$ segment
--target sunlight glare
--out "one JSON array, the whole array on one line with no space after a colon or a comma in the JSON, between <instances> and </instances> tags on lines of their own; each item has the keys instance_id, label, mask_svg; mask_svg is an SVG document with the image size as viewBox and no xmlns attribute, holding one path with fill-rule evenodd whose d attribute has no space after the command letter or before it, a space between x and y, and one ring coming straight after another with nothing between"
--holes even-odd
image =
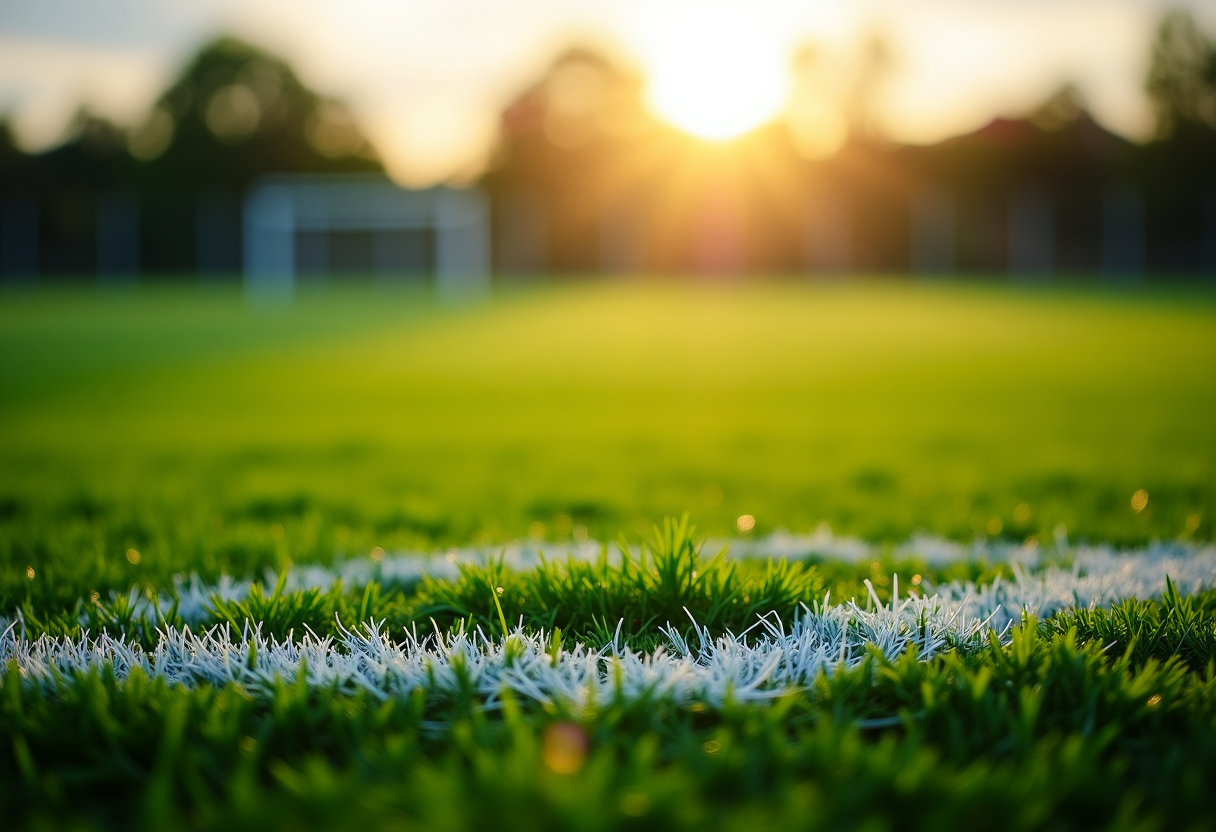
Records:
<instances>
[{"instance_id":1,"label":"sunlight glare","mask_svg":"<svg viewBox=\"0 0 1216 832\"><path fill-rule=\"evenodd\" d=\"M752 18L732 6L700 3L667 6L652 19L648 37L649 104L662 119L703 138L719 140L737 137L777 117L787 100L789 83L786 52L772 32L767 32Z\"/></svg>"}]
</instances>

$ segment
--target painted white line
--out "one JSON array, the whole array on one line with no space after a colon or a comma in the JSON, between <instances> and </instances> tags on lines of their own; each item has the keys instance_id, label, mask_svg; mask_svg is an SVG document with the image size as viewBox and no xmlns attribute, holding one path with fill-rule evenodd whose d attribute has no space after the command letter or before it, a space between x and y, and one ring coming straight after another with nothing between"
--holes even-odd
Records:
<instances>
[{"instance_id":1,"label":"painted white line","mask_svg":"<svg viewBox=\"0 0 1216 832\"><path fill-rule=\"evenodd\" d=\"M303 670L310 684L396 697L419 688L437 696L453 696L466 689L493 704L504 690L537 702L560 701L577 709L615 697L657 695L681 703L763 699L809 684L820 672L856 665L872 648L893 659L912 646L923 661L945 650L981 648L991 630L1002 636L1026 611L1045 617L1069 608L1105 605L1122 599L1160 596L1168 574L1183 595L1216 587L1216 547L1172 544L1121 552L1103 546L1073 549L1069 567L1036 564L1020 546L989 550L986 558L1011 563L1014 578L980 586L965 582L924 588L927 597L898 597L883 608L873 595L861 606L853 600L815 605L787 623L770 614L743 634L712 634L694 623L695 643L685 642L683 621L661 628L669 644L649 655L637 654L617 643L599 646L576 645L553 655L549 634L517 631L506 640L475 633L387 634L373 622L336 640L307 633L303 638L262 636L258 623L237 634L224 625L197 636L187 629L164 628L152 650L106 633L78 638L24 638L16 622L0 622L0 666L13 661L24 678L47 687L70 682L70 672L106 666L125 679L134 669L184 685L237 684L254 693L267 691L276 679L293 679ZM287 586L325 588L340 579L349 587L373 580L394 581L455 577L460 562L483 562L497 556L513 569L527 569L539 561L537 549L521 545L495 555L475 549L433 556L397 555L378 563L368 560L349 561L334 568L305 567L289 573ZM227 581L209 587L194 579L177 587L187 621L201 621L212 594L235 599L248 594L250 583ZM600 546L589 544L554 553L577 559L599 557Z\"/></svg>"},{"instance_id":2,"label":"painted white line","mask_svg":"<svg viewBox=\"0 0 1216 832\"><path fill-rule=\"evenodd\" d=\"M1014 616L1024 609L1050 616L1065 604L1085 606L1107 604L1120 598L1159 596L1167 573L1185 594L1216 586L1216 546L1166 542L1123 551L1100 545L1061 550L995 541L966 545L927 536L914 539L894 549L896 559L920 559L933 566L970 559L1011 565L1016 580L982 588L952 584L928 590L956 600L992 596L998 600L975 601L989 612L999 603ZM583 543L517 543L502 547L472 547L437 553L399 552L377 561L369 557L350 559L331 566L295 565L287 575L286 589L328 589L339 579L347 589L358 589L375 580L386 586L414 584L425 576L440 580L455 580L461 564L487 564L500 558L506 567L519 572L537 567L543 557L550 562L593 561L605 552L604 545L591 541ZM713 554L728 546L727 555L742 558L784 557L789 560L843 560L856 563L874 560L884 555L880 547L821 531L813 535L797 536L780 533L757 541L709 541L702 550ZM238 601L246 597L254 581L225 579L210 585L193 576L176 580L174 590L157 599L161 609L168 609L176 599L182 620L194 625L206 620L212 597ZM134 590L129 599L139 615L155 622L154 604ZM612 544L606 548L610 561L620 563L620 551ZM261 585L273 588L279 576L269 571ZM1050 565L1061 560L1070 562L1068 568Z\"/></svg>"},{"instance_id":3,"label":"painted white line","mask_svg":"<svg viewBox=\"0 0 1216 832\"><path fill-rule=\"evenodd\" d=\"M268 692L277 680L291 680L304 673L310 685L349 691L365 690L378 697L403 696L421 688L428 696L453 697L469 690L492 706L506 690L519 698L541 703L560 702L576 710L613 700L652 696L679 704L764 700L810 684L820 672L858 665L872 648L893 659L912 647L925 660L945 650L981 647L990 622L966 617L960 604L935 599L907 598L885 607L864 608L852 603L806 609L787 624L769 615L746 633L715 636L696 625L694 644L688 644L673 623L662 629L670 644L646 656L616 643L593 648L581 644L553 652L550 634L516 631L507 638L489 638L483 633L406 633L398 644L373 623L336 640L308 634L300 640L266 638L255 625L238 634L221 625L200 636L183 629L165 629L153 649L104 634L79 638L20 638L12 625L0 638L0 663L13 662L27 682L50 688L71 683L72 673L107 666L122 680L136 670L185 686L236 684L254 694Z\"/></svg>"}]
</instances>

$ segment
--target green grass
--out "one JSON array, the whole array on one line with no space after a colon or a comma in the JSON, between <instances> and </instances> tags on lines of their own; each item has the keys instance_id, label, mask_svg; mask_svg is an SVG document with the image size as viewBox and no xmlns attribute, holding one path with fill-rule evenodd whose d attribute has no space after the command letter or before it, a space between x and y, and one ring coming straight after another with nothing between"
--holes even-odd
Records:
<instances>
[{"instance_id":1,"label":"green grass","mask_svg":"<svg viewBox=\"0 0 1216 832\"><path fill-rule=\"evenodd\" d=\"M27 598L59 603L143 581L161 585L184 567L212 577L399 547L495 542L538 533L551 539L643 533L656 518L688 511L704 533L728 536L742 513L756 516L755 535L781 527L808 532L820 523L873 540L900 540L919 529L962 540L998 527L1006 537L1049 536L1061 524L1072 537L1122 543L1186 536L1210 539L1216 504L1216 307L1212 294L1154 292L1107 294L884 283L842 287L771 285L736 290L644 285L585 286L507 297L484 307L439 308L423 295L351 290L307 293L286 310L250 310L236 293L170 289L106 295L83 291L2 296L0 320L0 609ZM1136 489L1148 490L1148 507L1136 513L1129 502Z\"/></svg>"},{"instance_id":2,"label":"green grass","mask_svg":"<svg viewBox=\"0 0 1216 832\"><path fill-rule=\"evenodd\" d=\"M1204 670L1190 670L1178 660L1110 653L1099 643L1030 622L1015 631L1010 645L922 664L910 655L892 662L876 658L768 705L691 710L656 701L611 702L584 714L524 706L508 698L500 711L486 711L475 697L434 702L421 695L387 701L313 688L300 679L282 681L268 697L253 699L234 688L181 689L137 674L121 685L105 672L86 673L47 689L25 686L15 671L0 677L0 803L14 828L229 829L802 829L808 828L1211 829L1209 781L1216 760L1216 660L1210 652Z\"/></svg>"},{"instance_id":3,"label":"green grass","mask_svg":"<svg viewBox=\"0 0 1216 832\"><path fill-rule=\"evenodd\" d=\"M936 284L866 283L835 287L771 284L736 289L634 284L546 289L467 307L439 307L424 294L349 290L305 293L288 309L249 309L235 292L167 288L115 295L73 291L0 295L0 616L22 611L29 633L76 634L84 627L156 640L114 591L166 589L175 573L244 576L387 549L501 542L526 536L640 540L654 519L687 511L704 534L731 537L740 514L755 515L753 535L817 527L892 543L921 530L964 541L978 535L1139 543L1155 538L1211 540L1216 504L1216 296L1160 290L1115 294ZM1023 623L1010 642L919 661L876 657L771 704L683 708L658 700L606 702L586 713L509 700L492 710L476 697L377 699L282 679L269 696L89 672L42 687L0 672L0 813L14 829L714 829L799 828L1212 829L1209 776L1216 764L1216 596L1173 594ZM650 544L646 565L550 563L529 572L466 566L458 582L289 592L264 587L240 602L214 602L206 625L257 619L275 634L383 618L394 632L412 622L478 626L498 638L508 620L603 644L621 619L625 644L649 650L656 626L689 612L718 632L823 596L864 596L864 578L886 599L885 575L989 581L1001 568L976 562L936 567L886 551L872 564L777 565L713 560L671 527ZM1150 495L1141 511L1130 504L1138 488Z\"/></svg>"},{"instance_id":4,"label":"green grass","mask_svg":"<svg viewBox=\"0 0 1216 832\"><path fill-rule=\"evenodd\" d=\"M604 701L577 712L564 703L518 702L505 693L493 709L470 683L446 693L382 699L309 684L304 671L255 696L233 686L184 688L134 673L121 684L110 671L67 671L47 684L28 684L14 666L0 674L0 809L17 829L589 829L745 830L758 828L1207 829L1211 824L1208 774L1216 761L1216 592L1183 598L1169 585L1163 597L1023 622L1005 644L997 640L923 662L911 651L890 661L877 654L767 704L678 705L660 696ZM528 596L527 628L563 623L570 633L594 634L606 615L629 616L641 604L665 613L682 604L720 629L748 622L737 596L769 585L776 610L818 589L817 569L770 568L762 582L717 559L700 561L683 525L668 522L656 532L645 557L615 568L603 563L509 573L496 566L466 569L456 584L425 583L416 589L414 616L446 609L445 625L459 627L463 615L500 639L505 635L495 582L511 588L501 599ZM245 614L281 634L329 596L276 591L223 611L239 629ZM374 583L364 593L359 617L382 602ZM644 648L635 620L626 640Z\"/></svg>"},{"instance_id":5,"label":"green grass","mask_svg":"<svg viewBox=\"0 0 1216 832\"><path fill-rule=\"evenodd\" d=\"M198 635L225 623L237 634L250 622L260 623L262 636L300 641L308 632L337 639L371 621L380 622L391 640L402 642L408 629L477 629L500 637L520 623L528 631L564 632L567 644L579 642L598 647L614 642L643 653L667 641L658 629L672 624L687 638L693 638L690 617L712 633L742 633L770 612L789 622L805 607L815 607L827 598L867 600L871 590L882 604L890 603L894 576L902 575L903 595L919 592L912 576L936 583L967 579L983 585L1009 573L1007 565L984 566L972 560L938 566L904 558L857 564L829 561L812 564L779 560L727 559L725 550L707 557L686 517L679 522L669 519L636 545L622 538L619 549L637 553L615 560L604 545L597 560L545 559L534 569L519 571L506 566L500 557L484 565L461 563L456 581L428 578L402 586L373 579L367 586L347 588L339 580L327 588L285 589L290 570L281 573L274 588L255 583L247 596L238 600L212 596L203 619L192 626ZM105 598L98 594L58 608L27 599L18 609L24 635L80 638L86 633L124 635L151 650L158 640L158 628L189 626L177 612L176 601L159 602L151 615L141 614L128 593Z\"/></svg>"}]
</instances>

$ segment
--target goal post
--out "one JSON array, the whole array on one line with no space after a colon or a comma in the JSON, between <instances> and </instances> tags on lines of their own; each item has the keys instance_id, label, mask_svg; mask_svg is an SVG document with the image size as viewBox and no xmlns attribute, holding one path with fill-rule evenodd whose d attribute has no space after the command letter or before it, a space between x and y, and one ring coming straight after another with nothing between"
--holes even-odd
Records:
<instances>
[{"instance_id":1,"label":"goal post","mask_svg":"<svg viewBox=\"0 0 1216 832\"><path fill-rule=\"evenodd\" d=\"M488 290L490 270L490 220L487 199L478 189L441 186L416 190L403 188L378 175L273 175L257 180L248 191L243 206L243 260L245 289L253 300L288 300L294 293L300 273L299 255L301 235L311 235L321 242L313 257L326 261L326 239L336 233L362 232L371 235L376 259L383 239L396 232L428 232L434 240L417 270L433 275L439 295L450 298L481 294ZM325 261L319 265L323 274L331 271Z\"/></svg>"}]
</instances>

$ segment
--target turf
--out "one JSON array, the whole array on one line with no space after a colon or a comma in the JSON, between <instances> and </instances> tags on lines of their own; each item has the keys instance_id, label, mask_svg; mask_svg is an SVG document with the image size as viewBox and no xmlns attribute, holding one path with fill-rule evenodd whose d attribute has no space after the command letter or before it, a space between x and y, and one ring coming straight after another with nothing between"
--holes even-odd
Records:
<instances>
[{"instance_id":1,"label":"turf","mask_svg":"<svg viewBox=\"0 0 1216 832\"><path fill-rule=\"evenodd\" d=\"M581 641L659 656L661 626L678 618L676 637L692 641L689 613L714 638L773 610L787 620L824 596L892 599L891 571L932 583L1008 579L1001 563L924 561L888 545L922 532L954 540L1028 541L1067 564L1077 540L1136 546L1155 539L1210 542L1216 501L1216 295L1192 290L1107 291L873 282L832 286L773 284L728 288L636 283L523 291L477 305L440 306L423 292L354 288L305 291L289 308L252 308L230 290L171 287L110 294L79 290L0 295L0 612L27 638L105 633L151 649L171 631L253 623L294 644L306 626L325 638L373 617L402 644L406 626L481 632L484 649L507 658L529 639L559 657ZM0 672L0 811L19 829L383 829L1128 828L1212 829L1207 773L1216 769L1216 599L1167 587L1162 594L1056 613L934 654L865 650L770 702L609 696L592 707L458 684L385 697L366 687L314 684L305 664L263 686L175 683L102 664L29 677L14 663ZM661 527L644 563L550 563L522 573L500 565L466 566L456 579L301 590L260 584L245 595L213 598L200 621L183 622L169 603L149 619L137 599L168 592L182 573L212 582L390 553L517 540L641 540L654 519L683 512L713 538L830 528L877 543L874 563L714 561L678 523Z\"/></svg>"},{"instance_id":2,"label":"turf","mask_svg":"<svg viewBox=\"0 0 1216 832\"><path fill-rule=\"evenodd\" d=\"M368 829L619 829L892 828L1111 829L1211 828L1208 774L1216 760L1216 623L1201 606L1167 592L1165 599L1089 613L1084 621L1025 622L1005 639L924 662L912 650L892 660L876 654L816 678L811 686L759 705L726 700L710 707L654 697L608 698L591 707L519 701L504 691L491 708L473 684L384 698L366 690L348 692L312 684L305 669L254 696L235 685L183 687L135 670L120 681L107 668L62 673L44 684L27 684L13 666L0 678L0 804L17 828ZM1160 634L1149 650L1115 649L1093 638L1096 631L1124 626ZM1190 636L1200 647L1202 668L1174 649Z\"/></svg>"},{"instance_id":3,"label":"turf","mask_svg":"<svg viewBox=\"0 0 1216 832\"><path fill-rule=\"evenodd\" d=\"M685 512L709 536L729 535L742 514L755 517L754 536L779 528L808 532L820 523L871 540L903 540L918 529L964 541L978 534L1049 539L1056 533L1118 544L1181 536L1209 540L1216 511L1216 304L1211 294L1156 292L1105 294L945 285L880 283L844 287L770 286L702 291L663 285L583 286L522 294L474 307L439 308L423 294L348 290L306 293L286 310L251 310L235 292L182 289L111 295L78 292L3 296L0 325L0 608L63 591L63 599L166 578L186 567L212 578L384 549L542 538L640 536L656 519ZM1137 512L1130 501L1143 488L1149 502Z\"/></svg>"},{"instance_id":4,"label":"turf","mask_svg":"<svg viewBox=\"0 0 1216 832\"><path fill-rule=\"evenodd\" d=\"M186 691L139 680L120 690L102 675L53 697L4 688L2 719L20 727L27 764L4 783L28 789L20 820L63 816L59 800L87 796L93 820L219 828L234 822L241 828L503 828L721 828L861 826L931 828L1064 828L1178 823L1200 829L1208 810L1204 775L1213 765L1212 683L1170 667L1110 665L1096 648L1078 649L1067 638L1043 639L1030 632L996 664L979 667L955 660L931 667L866 665L823 682L816 701L787 701L774 708L729 708L720 714L692 714L650 705L606 708L590 717L508 710L490 717L468 705L445 705L456 724L441 736L427 730L427 701L332 697L285 683L269 702L252 702L229 689ZM563 723L573 728L572 748L546 748L547 733ZM896 730L867 729L867 717L894 712ZM594 747L585 761L579 736Z\"/></svg>"}]
</instances>

